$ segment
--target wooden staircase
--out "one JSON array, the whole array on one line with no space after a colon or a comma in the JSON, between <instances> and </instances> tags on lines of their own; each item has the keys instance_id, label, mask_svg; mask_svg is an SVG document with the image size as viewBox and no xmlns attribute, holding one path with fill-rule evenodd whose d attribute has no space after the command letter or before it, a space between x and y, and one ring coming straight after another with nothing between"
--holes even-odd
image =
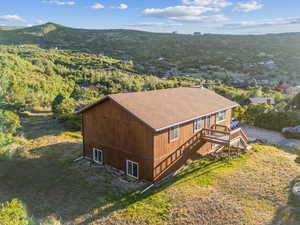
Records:
<instances>
[{"instance_id":1,"label":"wooden staircase","mask_svg":"<svg viewBox=\"0 0 300 225\"><path fill-rule=\"evenodd\" d=\"M182 145L176 149L167 157L159 164L155 168L155 176L160 176L173 167L175 168L183 165L186 161L195 148L196 148L201 144L208 142L214 143L219 145L220 147L207 153L215 156L221 152L229 152L228 156L231 157L231 153L235 153L239 154L240 150L245 150L249 149L247 137L241 128L239 128L231 131L228 127L220 125L213 125L211 129L205 128L198 132L188 140Z\"/></svg>"}]
</instances>

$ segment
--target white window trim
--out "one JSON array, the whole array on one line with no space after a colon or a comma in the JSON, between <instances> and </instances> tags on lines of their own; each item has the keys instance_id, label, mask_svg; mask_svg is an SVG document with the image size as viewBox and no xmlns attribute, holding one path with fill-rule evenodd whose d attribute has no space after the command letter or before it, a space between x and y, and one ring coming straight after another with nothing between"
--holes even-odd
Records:
<instances>
[{"instance_id":1,"label":"white window trim","mask_svg":"<svg viewBox=\"0 0 300 225\"><path fill-rule=\"evenodd\" d=\"M208 115L204 117L205 121L205 127L209 129L211 128L211 116L213 115Z\"/></svg>"},{"instance_id":2,"label":"white window trim","mask_svg":"<svg viewBox=\"0 0 300 225\"><path fill-rule=\"evenodd\" d=\"M170 143L175 141L179 139L180 135L180 126L178 125L176 125L170 128L169 129L169 141ZM172 139L171 138L171 130L177 128L178 130L178 136L176 138Z\"/></svg>"},{"instance_id":3,"label":"white window trim","mask_svg":"<svg viewBox=\"0 0 300 225\"><path fill-rule=\"evenodd\" d=\"M216 122L219 123L225 121L226 121L226 110L218 112L216 116L217 118L216 117ZM222 120L217 120L219 119L219 115L220 113L224 113L224 119Z\"/></svg>"},{"instance_id":4,"label":"white window trim","mask_svg":"<svg viewBox=\"0 0 300 225\"><path fill-rule=\"evenodd\" d=\"M202 128L201 121L202 123L202 118L198 118L198 119L195 119L193 123L193 132L195 133L201 130ZM199 119L200 122L200 128L199 129L195 129L196 120L197 122Z\"/></svg>"},{"instance_id":5,"label":"white window trim","mask_svg":"<svg viewBox=\"0 0 300 225\"><path fill-rule=\"evenodd\" d=\"M139 163L137 162L135 162L131 160L126 160L126 175L133 178L138 179L139 179ZM131 162L132 164L136 164L137 168L137 177L134 176L128 173L128 163Z\"/></svg>"},{"instance_id":6,"label":"white window trim","mask_svg":"<svg viewBox=\"0 0 300 225\"><path fill-rule=\"evenodd\" d=\"M103 150L97 148L93 148L93 158L92 156L93 162L94 162L98 164L103 165ZM101 161L96 160L95 157L95 153L96 151L101 152Z\"/></svg>"}]
</instances>

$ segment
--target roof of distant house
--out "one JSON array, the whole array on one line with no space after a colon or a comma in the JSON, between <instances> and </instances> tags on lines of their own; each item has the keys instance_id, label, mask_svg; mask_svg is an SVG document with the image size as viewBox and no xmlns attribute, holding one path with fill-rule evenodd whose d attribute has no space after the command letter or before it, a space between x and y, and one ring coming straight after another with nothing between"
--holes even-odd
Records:
<instances>
[{"instance_id":1,"label":"roof of distant house","mask_svg":"<svg viewBox=\"0 0 300 225\"><path fill-rule=\"evenodd\" d=\"M250 102L255 104L264 103L273 104L271 105L275 104L275 100L271 97L267 97L263 98L249 98Z\"/></svg>"},{"instance_id":2,"label":"roof of distant house","mask_svg":"<svg viewBox=\"0 0 300 225\"><path fill-rule=\"evenodd\" d=\"M78 112L81 113L109 99L122 107L127 111L152 128L157 131L165 129L182 123L191 121L200 117L215 113L238 106L238 104L207 89L202 87L191 87L187 88L176 88L155 90L142 92L122 93L109 95L92 104L85 107Z\"/></svg>"},{"instance_id":3,"label":"roof of distant house","mask_svg":"<svg viewBox=\"0 0 300 225\"><path fill-rule=\"evenodd\" d=\"M289 84L285 83L284 83L280 85L279 84L278 89L283 90L285 90L289 88L291 86Z\"/></svg>"}]
</instances>

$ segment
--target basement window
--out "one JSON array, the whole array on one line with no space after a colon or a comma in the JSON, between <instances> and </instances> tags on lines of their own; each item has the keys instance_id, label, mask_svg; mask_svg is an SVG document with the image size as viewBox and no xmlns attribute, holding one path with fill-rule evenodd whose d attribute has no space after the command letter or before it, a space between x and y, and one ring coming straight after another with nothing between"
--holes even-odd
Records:
<instances>
[{"instance_id":1,"label":"basement window","mask_svg":"<svg viewBox=\"0 0 300 225\"><path fill-rule=\"evenodd\" d=\"M138 179L139 171L138 163L136 162L130 161L132 160L127 160L126 163L126 167L127 175L136 179Z\"/></svg>"},{"instance_id":2,"label":"basement window","mask_svg":"<svg viewBox=\"0 0 300 225\"><path fill-rule=\"evenodd\" d=\"M103 164L103 151L101 149L93 148L93 161L98 164Z\"/></svg>"},{"instance_id":3,"label":"basement window","mask_svg":"<svg viewBox=\"0 0 300 225\"><path fill-rule=\"evenodd\" d=\"M221 111L223 112L219 112L217 115L217 122L220 122L225 121L226 117L226 111Z\"/></svg>"},{"instance_id":4,"label":"basement window","mask_svg":"<svg viewBox=\"0 0 300 225\"><path fill-rule=\"evenodd\" d=\"M179 139L179 125L173 127L171 127L169 131L169 142L172 142L178 139Z\"/></svg>"}]
</instances>

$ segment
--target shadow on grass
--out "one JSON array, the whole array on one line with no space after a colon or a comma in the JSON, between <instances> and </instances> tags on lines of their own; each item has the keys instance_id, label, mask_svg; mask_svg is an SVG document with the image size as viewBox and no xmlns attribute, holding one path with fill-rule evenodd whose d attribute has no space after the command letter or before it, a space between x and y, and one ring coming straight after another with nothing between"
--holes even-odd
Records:
<instances>
[{"instance_id":1,"label":"shadow on grass","mask_svg":"<svg viewBox=\"0 0 300 225\"><path fill-rule=\"evenodd\" d=\"M60 149L81 149L81 144L66 142L33 150L41 154L28 155L26 158L14 156L10 159L5 157L0 157L0 197L1 201L8 201L14 198L18 198L26 204L29 214L41 219L50 215L55 215L63 221L71 220L76 218L80 215L87 213L91 210L107 204L106 200L106 196L119 191L117 187L112 186L109 182L104 181L97 184L88 181L86 178L89 174L80 173L73 163L74 156L60 157L66 152L60 152ZM50 149L54 150L51 153Z\"/></svg>"},{"instance_id":2,"label":"shadow on grass","mask_svg":"<svg viewBox=\"0 0 300 225\"><path fill-rule=\"evenodd\" d=\"M55 119L52 114L51 111L31 111L30 114L22 114L21 119L22 123L22 127L19 131L18 133L23 135L25 138L29 139L33 139L45 136L52 135L56 136L67 130L68 129L64 128L63 124Z\"/></svg>"},{"instance_id":3,"label":"shadow on grass","mask_svg":"<svg viewBox=\"0 0 300 225\"><path fill-rule=\"evenodd\" d=\"M110 203L111 201L110 207L106 208L96 215L93 216L80 223L75 224L78 225L87 225L96 221L110 214L115 211L124 209L136 203L144 200L154 195L163 191L175 183L178 184L185 182L189 182L190 180L195 179L202 176L205 177L203 180L203 184L210 184L210 181L206 179L206 176L216 169L224 167L224 164L230 163L226 160L222 159L207 159L203 162L200 160L197 164L197 166L191 166L191 168L185 170L175 176L170 178L165 182L158 186L153 188L142 194L139 190L134 191L119 195L112 195L110 198Z\"/></svg>"},{"instance_id":4,"label":"shadow on grass","mask_svg":"<svg viewBox=\"0 0 300 225\"><path fill-rule=\"evenodd\" d=\"M76 153L82 146L78 143L65 142L35 149L33 150L34 154L24 157L14 157L10 159L0 156L0 197L1 201L8 201L13 198L17 198L24 202L28 208L29 214L34 216L39 219L52 215L60 218L63 223L74 220L82 215L84 220L76 225L86 225L94 221L102 218L117 210L126 208L135 203L148 198L151 196L164 190L171 185L177 182L184 182L197 177L206 175L217 168L223 167L225 162L219 159L208 159L204 161L199 161L196 166L192 166L161 185L150 190L144 194L140 194L141 190L125 191L123 185L116 185L111 175L100 169L96 171L98 178L90 181L88 178L94 175L91 168L82 168L76 169L77 164L72 161ZM92 215L90 213L97 208L99 213ZM81 169L85 169L89 172L81 172ZM74 152L71 154L65 153L69 151ZM115 193L122 193L118 195Z\"/></svg>"},{"instance_id":5,"label":"shadow on grass","mask_svg":"<svg viewBox=\"0 0 300 225\"><path fill-rule=\"evenodd\" d=\"M300 198L294 195L292 191L293 186L295 183L295 181L292 181L290 184L290 193L288 199L287 205L279 208L276 212L274 216L270 225L300 225ZM299 179L300 179L300 177L299 177L295 180Z\"/></svg>"}]
</instances>

